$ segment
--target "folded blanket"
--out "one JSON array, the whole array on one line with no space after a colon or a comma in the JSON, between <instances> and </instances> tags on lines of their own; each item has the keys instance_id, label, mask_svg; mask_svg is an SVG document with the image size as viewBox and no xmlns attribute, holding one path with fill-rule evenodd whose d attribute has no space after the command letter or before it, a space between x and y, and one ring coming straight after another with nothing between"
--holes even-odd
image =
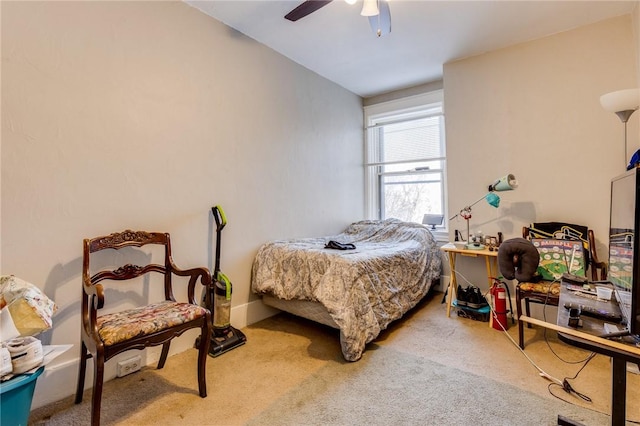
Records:
<instances>
[{"instance_id":1,"label":"folded blanket","mask_svg":"<svg viewBox=\"0 0 640 426\"><path fill-rule=\"evenodd\" d=\"M2 312L3 323L5 318L10 318L15 328L20 336L32 336L52 327L52 317L57 308L54 302L50 299L37 287L12 275L7 276L0 276L0 308ZM0 341L5 341L15 337L15 331L11 332L9 328L4 328L10 324L3 324L3 333L0 336ZM7 310L10 315L7 317Z\"/></svg>"}]
</instances>

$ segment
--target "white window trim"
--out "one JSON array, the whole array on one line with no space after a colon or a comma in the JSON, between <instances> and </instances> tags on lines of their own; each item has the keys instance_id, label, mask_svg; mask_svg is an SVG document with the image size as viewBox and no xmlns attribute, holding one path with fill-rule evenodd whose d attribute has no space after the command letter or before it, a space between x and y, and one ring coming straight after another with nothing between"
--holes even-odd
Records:
<instances>
[{"instance_id":1,"label":"white window trim","mask_svg":"<svg viewBox=\"0 0 640 426\"><path fill-rule=\"evenodd\" d=\"M390 114L406 114L416 111L420 111L424 109L425 105L434 104L440 104L444 114L444 94L442 89L430 92L372 105L364 107L365 138L364 161L364 165L371 164L372 153L369 152L369 144L370 132L377 127L377 123L381 118ZM372 178L371 173L375 173L373 168L365 166L365 213L369 219L374 219L378 218L378 212L376 188L371 184ZM443 211L445 212L444 227L432 232L438 241L448 241L448 219L446 216L448 200L447 191L447 181L446 160L443 171L443 179L444 201Z\"/></svg>"}]
</instances>

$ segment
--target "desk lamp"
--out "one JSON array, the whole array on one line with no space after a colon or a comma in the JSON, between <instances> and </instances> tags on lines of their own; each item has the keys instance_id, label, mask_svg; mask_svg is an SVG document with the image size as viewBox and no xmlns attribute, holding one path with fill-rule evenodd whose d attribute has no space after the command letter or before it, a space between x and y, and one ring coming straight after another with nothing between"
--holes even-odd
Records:
<instances>
[{"instance_id":1,"label":"desk lamp","mask_svg":"<svg viewBox=\"0 0 640 426\"><path fill-rule=\"evenodd\" d=\"M518 182L513 174L507 174L488 186L488 193L477 200L461 209L460 212L449 219L450 221L459 216L466 220L467 236L467 242L466 249L483 249L485 246L479 243L472 243L470 240L470 227L469 223L472 216L471 211L472 207L484 199L490 205L496 208L499 207L500 201L500 197L495 192L507 191L517 188Z\"/></svg>"},{"instance_id":2,"label":"desk lamp","mask_svg":"<svg viewBox=\"0 0 640 426\"><path fill-rule=\"evenodd\" d=\"M624 165L627 166L627 122L632 114L637 110L640 104L640 89L635 88L617 91L605 94L600 97L600 102L603 108L608 111L616 114L624 124Z\"/></svg>"}]
</instances>

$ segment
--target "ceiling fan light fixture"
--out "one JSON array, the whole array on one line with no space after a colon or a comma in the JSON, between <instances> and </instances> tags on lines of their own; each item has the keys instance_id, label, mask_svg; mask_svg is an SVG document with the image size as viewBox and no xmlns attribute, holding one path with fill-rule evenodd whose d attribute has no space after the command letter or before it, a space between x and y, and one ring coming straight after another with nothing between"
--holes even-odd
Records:
<instances>
[{"instance_id":1,"label":"ceiling fan light fixture","mask_svg":"<svg viewBox=\"0 0 640 426\"><path fill-rule=\"evenodd\" d=\"M378 0L364 0L363 2L363 6L362 10L360 14L363 16L375 16L379 15L378 2Z\"/></svg>"}]
</instances>

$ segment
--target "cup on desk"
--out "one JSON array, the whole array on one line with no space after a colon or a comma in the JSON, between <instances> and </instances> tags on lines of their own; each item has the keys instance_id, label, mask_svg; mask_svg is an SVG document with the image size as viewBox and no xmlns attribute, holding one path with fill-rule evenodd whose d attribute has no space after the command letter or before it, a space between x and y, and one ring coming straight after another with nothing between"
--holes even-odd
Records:
<instances>
[{"instance_id":1,"label":"cup on desk","mask_svg":"<svg viewBox=\"0 0 640 426\"><path fill-rule=\"evenodd\" d=\"M597 296L598 299L608 301L611 299L612 293L612 289L607 287L600 286L596 286L596 290Z\"/></svg>"}]
</instances>

